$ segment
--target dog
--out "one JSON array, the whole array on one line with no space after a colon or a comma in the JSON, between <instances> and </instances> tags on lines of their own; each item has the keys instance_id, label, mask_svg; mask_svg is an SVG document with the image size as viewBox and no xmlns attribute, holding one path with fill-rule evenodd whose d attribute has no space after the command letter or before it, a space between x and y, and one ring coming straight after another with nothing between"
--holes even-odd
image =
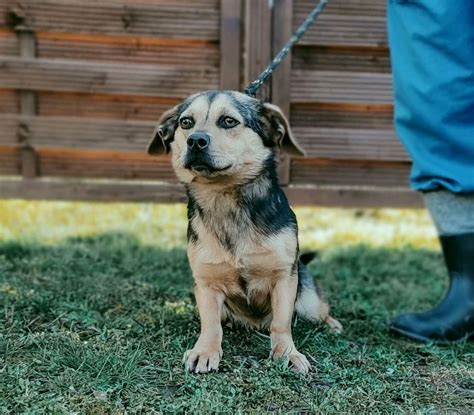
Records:
<instances>
[{"instance_id":1,"label":"dog","mask_svg":"<svg viewBox=\"0 0 474 415\"><path fill-rule=\"evenodd\" d=\"M201 332L195 346L185 354L184 362L188 370L203 373L217 370L223 354L221 346L223 334L222 322L238 323L247 327L270 330L271 356L275 359L285 358L297 372L306 373L311 369L306 357L296 349L291 332L291 324L294 311L305 320L326 322L334 331L341 331L342 325L330 316L328 304L305 265L313 256L299 254L297 219L278 183L276 159L280 148L298 156L305 153L293 136L286 118L278 107L235 91L204 91L191 96L164 113L159 120L148 148L149 155L171 153L172 164L179 181L184 185L188 199L187 251L195 285L195 296L201 322Z\"/></svg>"}]
</instances>

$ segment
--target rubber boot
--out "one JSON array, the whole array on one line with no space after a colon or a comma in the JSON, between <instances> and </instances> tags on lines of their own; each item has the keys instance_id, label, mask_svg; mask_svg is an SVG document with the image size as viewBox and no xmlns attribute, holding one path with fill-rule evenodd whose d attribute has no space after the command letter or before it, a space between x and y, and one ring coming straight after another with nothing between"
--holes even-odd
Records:
<instances>
[{"instance_id":1,"label":"rubber boot","mask_svg":"<svg viewBox=\"0 0 474 415\"><path fill-rule=\"evenodd\" d=\"M444 236L440 237L444 257L450 278L450 284L446 295L439 305L427 312L404 314L397 317L391 324L391 331L418 341L445 344L461 342L474 335L474 233L467 233L458 235Z\"/></svg>"}]
</instances>

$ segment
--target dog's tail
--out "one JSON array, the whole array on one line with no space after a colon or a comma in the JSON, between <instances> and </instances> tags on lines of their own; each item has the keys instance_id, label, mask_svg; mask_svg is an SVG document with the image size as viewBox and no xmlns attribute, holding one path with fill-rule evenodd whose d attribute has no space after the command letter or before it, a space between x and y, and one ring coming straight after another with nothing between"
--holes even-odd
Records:
<instances>
[{"instance_id":1,"label":"dog's tail","mask_svg":"<svg viewBox=\"0 0 474 415\"><path fill-rule=\"evenodd\" d=\"M304 319L315 322L320 321L325 322L333 331L338 332L342 331L342 325L336 320L329 315L329 306L321 290L306 266L310 262L319 254L315 251L311 251L300 254L300 262L298 268L298 283L297 296L295 304L295 310L298 315Z\"/></svg>"},{"instance_id":2,"label":"dog's tail","mask_svg":"<svg viewBox=\"0 0 474 415\"><path fill-rule=\"evenodd\" d=\"M316 251L307 251L309 252L302 253L300 256L300 260L305 266L318 256L318 252Z\"/></svg>"}]
</instances>

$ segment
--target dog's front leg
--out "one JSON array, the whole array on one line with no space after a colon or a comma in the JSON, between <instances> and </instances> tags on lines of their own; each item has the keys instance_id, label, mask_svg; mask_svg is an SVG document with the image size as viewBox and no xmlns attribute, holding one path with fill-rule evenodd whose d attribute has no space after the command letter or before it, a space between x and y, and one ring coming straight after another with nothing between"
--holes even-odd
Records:
<instances>
[{"instance_id":1,"label":"dog's front leg","mask_svg":"<svg viewBox=\"0 0 474 415\"><path fill-rule=\"evenodd\" d=\"M203 283L197 282L195 286L195 295L201 322L201 332L198 340L193 349L187 351L184 358L186 367L189 371L194 371L197 373L206 373L214 370L217 371L220 360L222 356L222 350L221 346L222 340L222 332L221 319L224 297L223 293Z\"/></svg>"},{"instance_id":2,"label":"dog's front leg","mask_svg":"<svg viewBox=\"0 0 474 415\"><path fill-rule=\"evenodd\" d=\"M296 296L297 288L297 275L283 276L275 284L271 294L272 315L272 321L270 329L271 345L272 349L271 354L274 359L288 359L292 364L295 371L302 373L307 373L311 367L306 357L301 353L297 351L292 338L291 329L291 324Z\"/></svg>"}]
</instances>

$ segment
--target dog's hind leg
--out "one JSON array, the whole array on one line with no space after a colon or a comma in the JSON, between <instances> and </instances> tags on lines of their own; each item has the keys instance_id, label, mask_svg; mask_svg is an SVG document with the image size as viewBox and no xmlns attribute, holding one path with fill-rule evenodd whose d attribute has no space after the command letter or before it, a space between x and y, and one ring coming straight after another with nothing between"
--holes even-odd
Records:
<instances>
[{"instance_id":1,"label":"dog's hind leg","mask_svg":"<svg viewBox=\"0 0 474 415\"><path fill-rule=\"evenodd\" d=\"M342 326L340 322L329 315L329 306L322 293L304 263L300 260L298 267L298 286L297 297L295 305L295 310L298 315L304 319L315 322L324 322L330 327L332 331L339 333L342 331Z\"/></svg>"}]
</instances>

